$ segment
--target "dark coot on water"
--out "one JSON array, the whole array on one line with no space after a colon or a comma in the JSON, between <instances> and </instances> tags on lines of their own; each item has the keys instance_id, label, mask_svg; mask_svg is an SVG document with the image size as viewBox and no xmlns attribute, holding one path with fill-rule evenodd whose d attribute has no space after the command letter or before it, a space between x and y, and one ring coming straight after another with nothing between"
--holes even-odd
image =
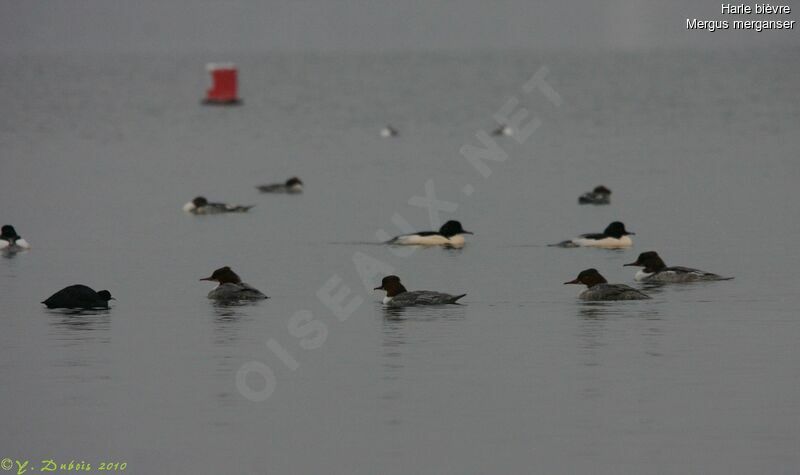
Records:
<instances>
[{"instance_id":1,"label":"dark coot on water","mask_svg":"<svg viewBox=\"0 0 800 475\"><path fill-rule=\"evenodd\" d=\"M108 301L113 298L108 290L101 290L97 292L85 285L78 284L69 286L57 292L42 302L49 308L82 308L86 309L93 308L108 308Z\"/></svg>"}]
</instances>

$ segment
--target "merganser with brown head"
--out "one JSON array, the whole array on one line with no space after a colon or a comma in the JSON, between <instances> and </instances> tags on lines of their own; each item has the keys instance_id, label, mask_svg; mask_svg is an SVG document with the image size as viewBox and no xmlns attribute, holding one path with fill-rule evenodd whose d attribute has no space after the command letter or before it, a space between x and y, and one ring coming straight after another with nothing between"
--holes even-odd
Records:
<instances>
[{"instance_id":1,"label":"merganser with brown head","mask_svg":"<svg viewBox=\"0 0 800 475\"><path fill-rule=\"evenodd\" d=\"M211 276L199 280L202 281L211 281L218 282L219 285L213 289L208 294L208 298L221 301L250 300L259 300L268 298L265 294L246 283L242 282L241 278L227 266L214 270Z\"/></svg>"},{"instance_id":2,"label":"merganser with brown head","mask_svg":"<svg viewBox=\"0 0 800 475\"><path fill-rule=\"evenodd\" d=\"M649 299L652 298L642 292L624 284L608 284L606 279L594 268L590 268L583 271L578 274L577 278L563 284L582 284L588 287L578 295L582 300L596 301L619 300L638 300Z\"/></svg>"},{"instance_id":3,"label":"merganser with brown head","mask_svg":"<svg viewBox=\"0 0 800 475\"><path fill-rule=\"evenodd\" d=\"M416 306L442 305L447 304L456 304L456 302L467 294L454 295L432 291L408 291L402 284L399 277L395 275L391 275L383 278L380 286L373 290L382 290L386 291L386 297L382 300L385 305L393 307Z\"/></svg>"},{"instance_id":4,"label":"merganser with brown head","mask_svg":"<svg viewBox=\"0 0 800 475\"><path fill-rule=\"evenodd\" d=\"M713 281L730 280L734 277L723 277L719 275L697 269L677 266L669 268L655 251L649 251L640 254L635 262L623 265L626 266L635 266L644 267L635 274L635 280L643 282L678 283L705 281Z\"/></svg>"}]
</instances>

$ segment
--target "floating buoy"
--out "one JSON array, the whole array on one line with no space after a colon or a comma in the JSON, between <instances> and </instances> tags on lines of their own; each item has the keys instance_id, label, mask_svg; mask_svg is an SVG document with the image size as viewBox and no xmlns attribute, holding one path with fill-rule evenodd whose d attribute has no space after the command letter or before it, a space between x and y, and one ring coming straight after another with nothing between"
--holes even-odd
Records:
<instances>
[{"instance_id":1,"label":"floating buoy","mask_svg":"<svg viewBox=\"0 0 800 475\"><path fill-rule=\"evenodd\" d=\"M237 95L237 77L238 73L236 65L232 63L207 63L206 68L211 75L212 83L211 88L207 90L206 97L203 101L204 104L213 105L236 105L241 103L241 99Z\"/></svg>"}]
</instances>

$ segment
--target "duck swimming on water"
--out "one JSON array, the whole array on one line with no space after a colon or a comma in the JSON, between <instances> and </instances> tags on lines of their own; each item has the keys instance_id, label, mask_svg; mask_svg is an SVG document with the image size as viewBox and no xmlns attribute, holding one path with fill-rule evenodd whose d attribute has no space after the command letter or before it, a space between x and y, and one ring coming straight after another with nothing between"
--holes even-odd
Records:
<instances>
[{"instance_id":1,"label":"duck swimming on water","mask_svg":"<svg viewBox=\"0 0 800 475\"><path fill-rule=\"evenodd\" d=\"M208 298L220 301L257 300L267 299L268 297L260 291L246 283L242 282L240 277L227 266L214 270L211 276L205 278L201 278L200 281L209 281L218 282L218 285L208 293Z\"/></svg>"},{"instance_id":2,"label":"duck swimming on water","mask_svg":"<svg viewBox=\"0 0 800 475\"><path fill-rule=\"evenodd\" d=\"M183 206L183 210L190 213L200 215L226 213L245 212L252 208L255 205L234 205L223 203L219 203L209 202L204 196L198 196Z\"/></svg>"},{"instance_id":3,"label":"duck swimming on water","mask_svg":"<svg viewBox=\"0 0 800 475\"><path fill-rule=\"evenodd\" d=\"M383 300L384 304L391 307L420 306L452 304L456 304L459 299L463 298L466 294L453 295L434 291L407 291L400 281L399 277L395 275L391 275L383 278L380 286L373 290L382 290L386 291L386 296Z\"/></svg>"},{"instance_id":4,"label":"duck swimming on water","mask_svg":"<svg viewBox=\"0 0 800 475\"><path fill-rule=\"evenodd\" d=\"M108 302L114 299L108 290L95 291L86 285L78 284L69 286L57 292L42 302L50 309L59 308L73 309L76 308L88 309L97 308L108 308Z\"/></svg>"}]
</instances>

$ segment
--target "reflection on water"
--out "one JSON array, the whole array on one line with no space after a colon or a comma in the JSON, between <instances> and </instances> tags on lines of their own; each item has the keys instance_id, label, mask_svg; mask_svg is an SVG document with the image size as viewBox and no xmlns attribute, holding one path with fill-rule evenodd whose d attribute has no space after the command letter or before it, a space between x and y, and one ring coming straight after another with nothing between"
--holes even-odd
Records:
<instances>
[{"instance_id":1,"label":"reflection on water","mask_svg":"<svg viewBox=\"0 0 800 475\"><path fill-rule=\"evenodd\" d=\"M19 254L23 254L28 251L26 250L10 250L7 249L0 251L0 255L5 258L11 259L15 258Z\"/></svg>"},{"instance_id":2,"label":"reflection on water","mask_svg":"<svg viewBox=\"0 0 800 475\"><path fill-rule=\"evenodd\" d=\"M591 353L608 345L608 338L618 342L618 335L611 337L607 336L610 332L617 331L616 322L623 322L628 325L628 320L633 319L640 321L657 322L662 320L659 308L651 303L633 302L582 302L578 309L578 316L581 321L578 335L581 342L580 348ZM652 356L657 356L661 355L655 348L662 333L661 328L654 323L639 330L639 335L646 338L645 353ZM591 358L584 363L588 366L597 365L597 359Z\"/></svg>"},{"instance_id":3,"label":"reflection on water","mask_svg":"<svg viewBox=\"0 0 800 475\"><path fill-rule=\"evenodd\" d=\"M381 312L386 320L410 320L417 321L460 320L465 317L466 309L466 305L458 304L435 306L415 306L397 307L381 306Z\"/></svg>"},{"instance_id":4,"label":"reflection on water","mask_svg":"<svg viewBox=\"0 0 800 475\"><path fill-rule=\"evenodd\" d=\"M112 309L46 309L45 312L55 317L50 322L51 325L65 330L76 331L86 331L109 330L111 321L110 313Z\"/></svg>"}]
</instances>

